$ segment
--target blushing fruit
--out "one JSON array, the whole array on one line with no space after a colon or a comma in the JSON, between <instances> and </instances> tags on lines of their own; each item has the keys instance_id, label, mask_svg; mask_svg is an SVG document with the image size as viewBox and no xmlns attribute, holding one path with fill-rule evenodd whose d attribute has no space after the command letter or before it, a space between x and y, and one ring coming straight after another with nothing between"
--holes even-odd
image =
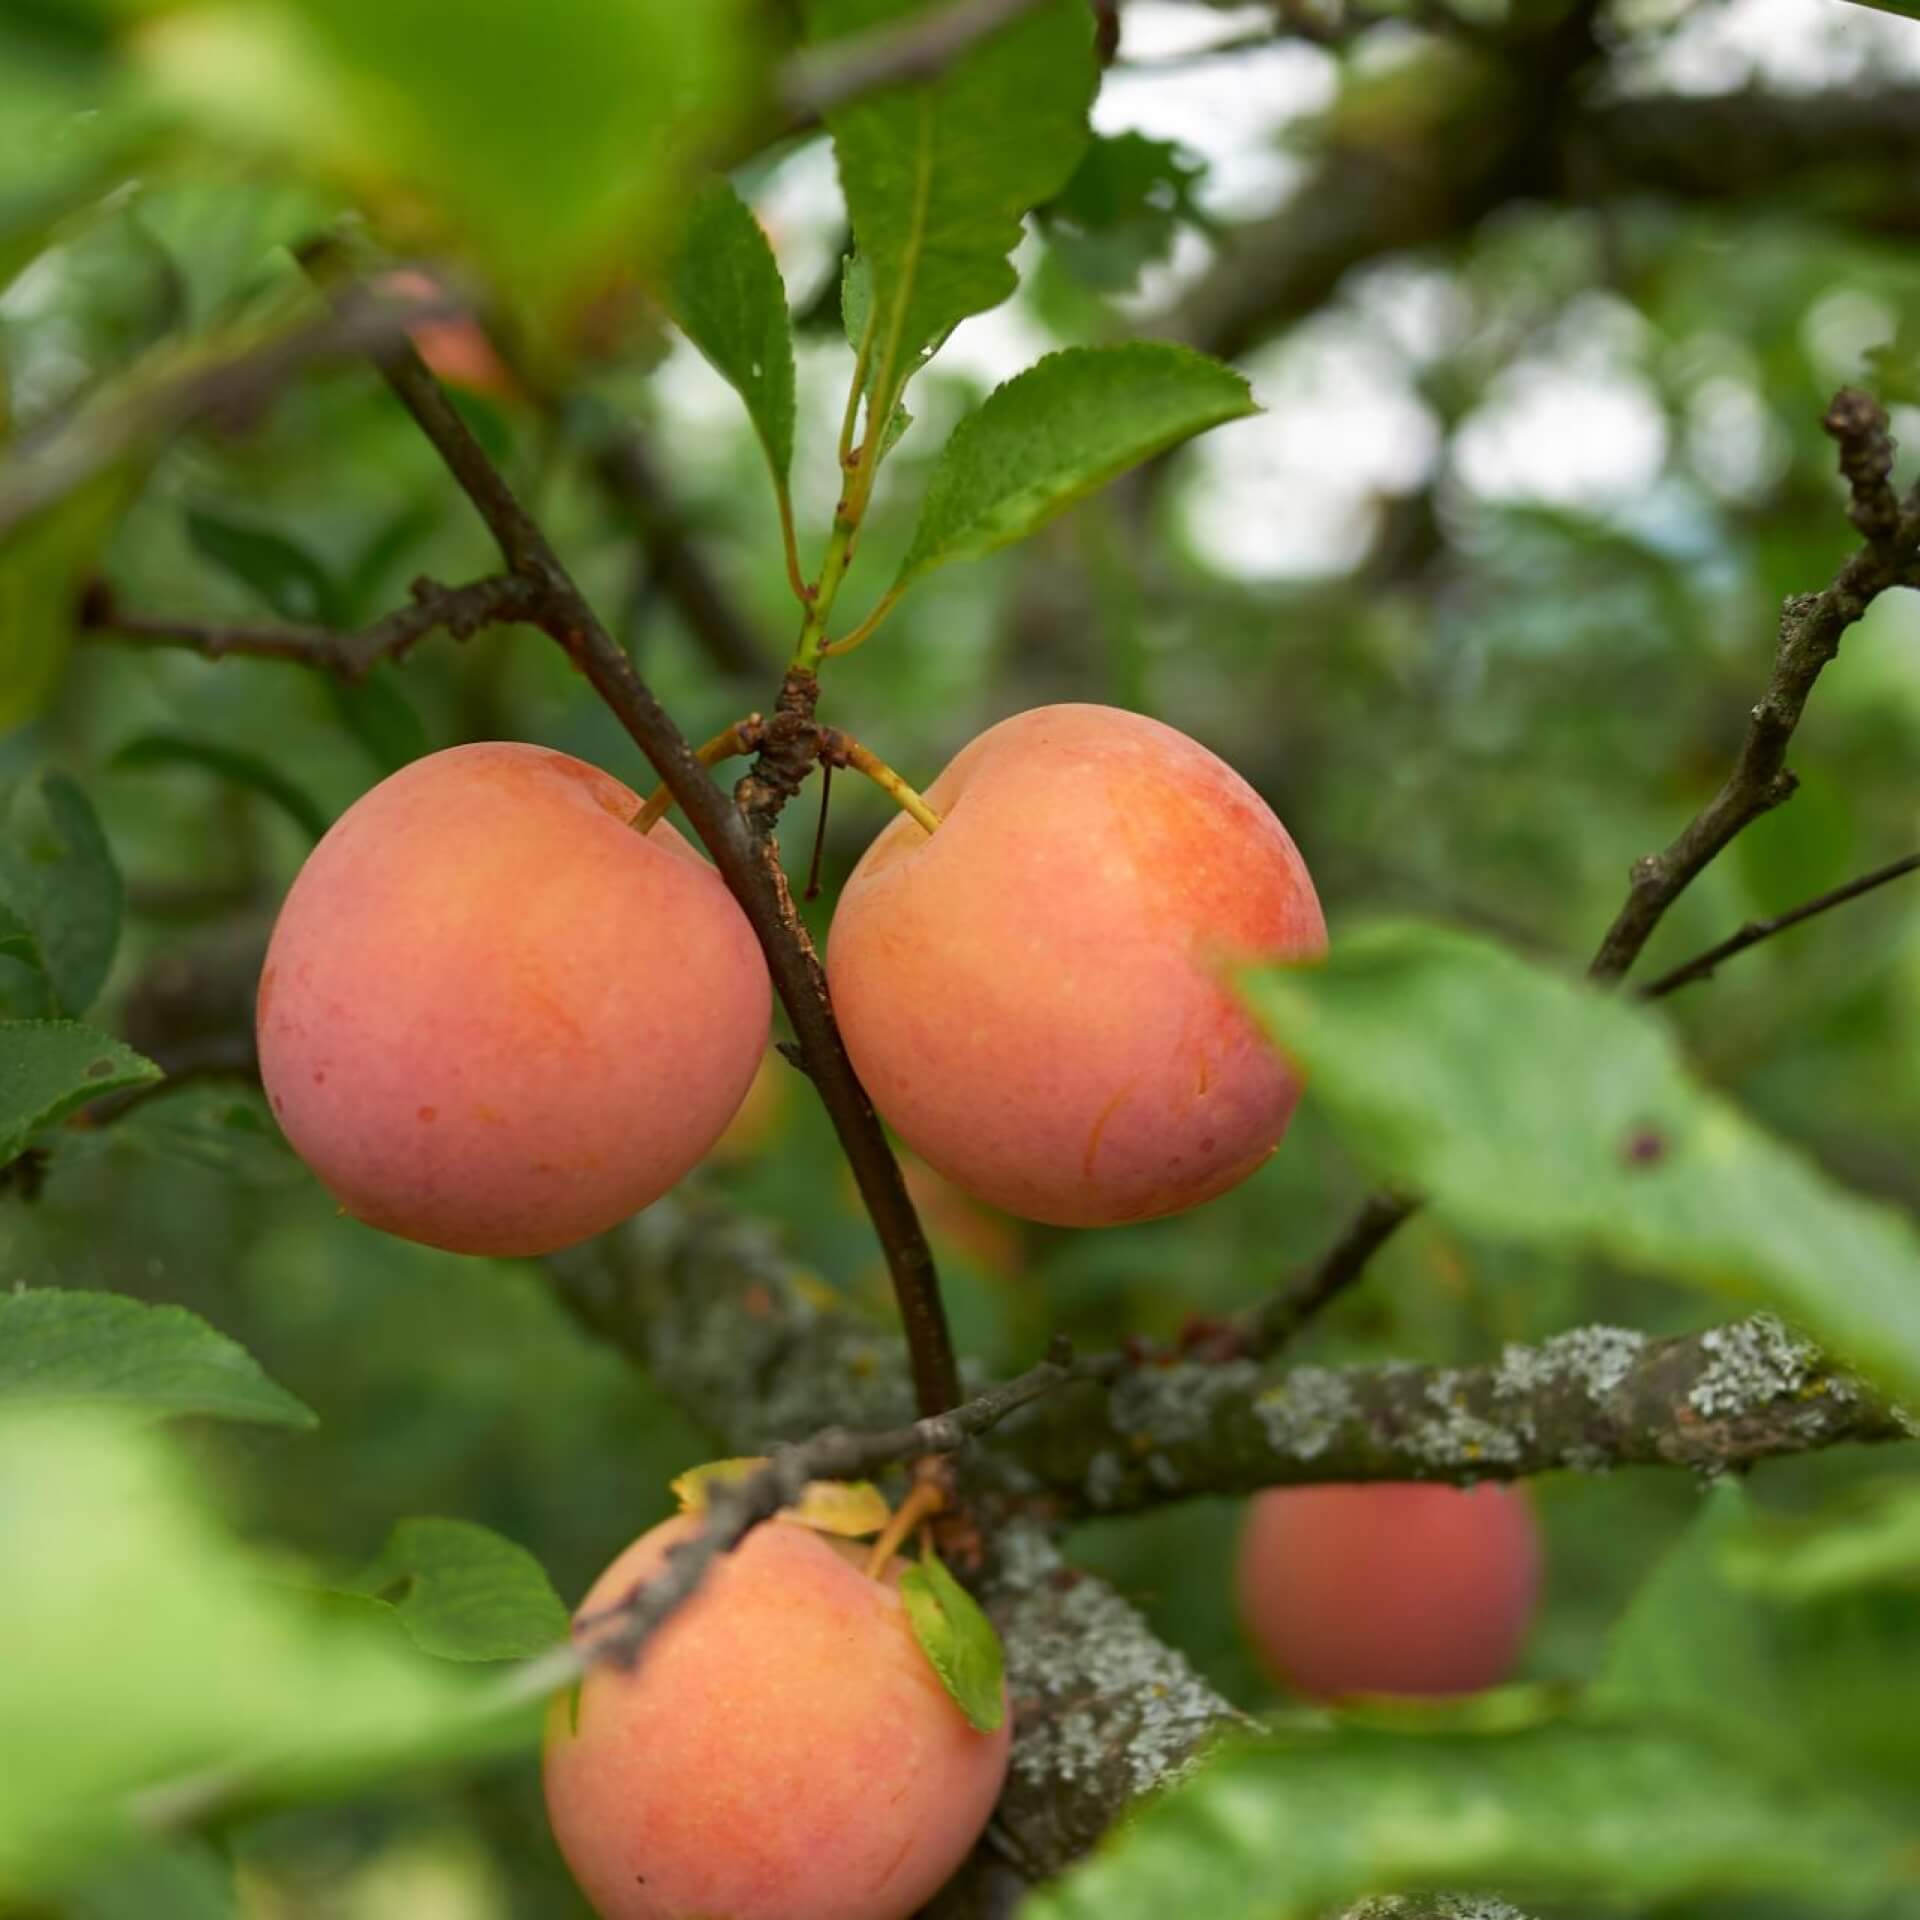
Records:
<instances>
[{"instance_id":1,"label":"blushing fruit","mask_svg":"<svg viewBox=\"0 0 1920 1920\"><path fill-rule=\"evenodd\" d=\"M601 1664L588 1674L576 1702L556 1701L548 1722L544 1784L554 1835L576 1879L602 1920L905 1920L951 1877L985 1826L1006 1774L1011 1726L979 1733L947 1694L914 1637L896 1588L902 1562L877 1579L863 1572L866 1547L776 1520L712 1565L696 1595L663 1626L631 1671ZM686 1514L645 1533L603 1573L583 1602L582 1615L619 1603L661 1568L669 1548L699 1531L700 1517Z\"/></svg>"},{"instance_id":2,"label":"blushing fruit","mask_svg":"<svg viewBox=\"0 0 1920 1920\"><path fill-rule=\"evenodd\" d=\"M1062 705L1027 711L995 726L961 751L925 794L943 822L932 835L903 815L877 838L846 885L831 928L828 968L836 1008L852 1060L881 1115L933 1167L975 1196L1018 1216L1065 1226L1111 1225L1179 1212L1223 1193L1260 1167L1280 1140L1299 1096L1299 1080L1234 997L1226 972L1236 960L1313 958L1325 950L1325 926L1309 873L1286 830L1241 776L1192 739L1152 719L1099 705Z\"/></svg>"},{"instance_id":3,"label":"blushing fruit","mask_svg":"<svg viewBox=\"0 0 1920 1920\"><path fill-rule=\"evenodd\" d=\"M1542 1560L1537 1525L1524 1490L1490 1483L1465 1490L1436 1484L1376 1483L1276 1489L1251 1501L1238 1553L1237 1594L1241 1623L1266 1666L1297 1691L1322 1700L1367 1693L1446 1696L1478 1691L1506 1679L1520 1655L1541 1594Z\"/></svg>"},{"instance_id":4,"label":"blushing fruit","mask_svg":"<svg viewBox=\"0 0 1920 1920\"><path fill-rule=\"evenodd\" d=\"M257 1002L262 1078L287 1138L351 1215L391 1233L453 1251L499 1255L542 1254L591 1236L657 1199L705 1155L743 1099L768 1039L771 987L750 925L715 873L664 823L644 838L628 826L641 802L623 783L575 758L529 745L491 742L437 753L403 768L350 807L314 850L288 893L270 944Z\"/></svg>"}]
</instances>

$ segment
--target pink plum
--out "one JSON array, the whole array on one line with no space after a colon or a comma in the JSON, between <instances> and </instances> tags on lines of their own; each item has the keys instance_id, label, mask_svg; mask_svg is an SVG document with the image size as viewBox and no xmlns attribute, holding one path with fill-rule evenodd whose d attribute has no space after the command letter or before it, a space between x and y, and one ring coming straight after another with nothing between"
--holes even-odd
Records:
<instances>
[{"instance_id":1,"label":"pink plum","mask_svg":"<svg viewBox=\"0 0 1920 1920\"><path fill-rule=\"evenodd\" d=\"M262 1078L287 1138L350 1214L380 1229L451 1251L499 1255L542 1254L604 1230L658 1198L702 1158L742 1102L768 1040L771 987L750 925L716 874L664 823L644 838L628 826L641 802L623 783L575 758L529 745L491 742L440 752L409 765L360 798L317 845L289 891L268 949L257 1005Z\"/></svg>"},{"instance_id":2,"label":"pink plum","mask_svg":"<svg viewBox=\"0 0 1920 1920\"><path fill-rule=\"evenodd\" d=\"M1150 718L1103 706L1072 704L1033 709L998 724L963 748L925 794L943 822L932 835L903 814L881 833L849 879L832 924L827 970L849 1053L879 1112L916 1152L966 1191L1014 1215L1065 1226L1110 1225L1180 1212L1225 1192L1258 1168L1277 1145L1299 1097L1299 1080L1235 998L1227 974L1235 960L1314 957L1325 950L1325 926L1308 870L1282 824L1241 776L1192 739Z\"/></svg>"}]
</instances>

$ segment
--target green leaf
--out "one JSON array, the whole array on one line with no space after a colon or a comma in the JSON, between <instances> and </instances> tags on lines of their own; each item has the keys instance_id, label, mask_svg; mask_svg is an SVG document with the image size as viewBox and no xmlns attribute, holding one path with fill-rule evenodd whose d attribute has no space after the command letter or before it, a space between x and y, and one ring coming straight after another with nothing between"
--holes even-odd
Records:
<instances>
[{"instance_id":1,"label":"green leaf","mask_svg":"<svg viewBox=\"0 0 1920 1920\"><path fill-rule=\"evenodd\" d=\"M71 777L51 770L21 784L11 795L0 841L0 902L8 909L9 944L19 951L22 926L31 929L35 963L45 972L58 1010L78 1015L94 1002L105 983L119 940L125 893L120 874L90 801Z\"/></svg>"},{"instance_id":2,"label":"green leaf","mask_svg":"<svg viewBox=\"0 0 1920 1920\"><path fill-rule=\"evenodd\" d=\"M828 115L854 234L871 279L874 319L873 385L889 409L917 365L957 322L1006 300L1018 282L1009 260L1026 212L1061 189L1088 143L1087 114L1097 83L1091 10L1080 0L1048 0L1020 21L990 37L935 80L863 99ZM814 40L827 41L889 24L919 10L904 0L809 0L807 15Z\"/></svg>"},{"instance_id":3,"label":"green leaf","mask_svg":"<svg viewBox=\"0 0 1920 1920\"><path fill-rule=\"evenodd\" d=\"M218 742L156 730L137 736L119 749L108 764L121 771L183 766L199 767L269 798L315 841L324 836L330 823L323 809L264 757Z\"/></svg>"},{"instance_id":4,"label":"green leaf","mask_svg":"<svg viewBox=\"0 0 1920 1920\"><path fill-rule=\"evenodd\" d=\"M327 1611L246 1550L212 1517L159 1429L139 1430L98 1410L33 1408L0 1411L0 1516L4 1516L8 1574L0 1583L0 1643L14 1652L0 1700L0 1752L32 1761L0 1767L0 1900L45 1890L91 1870L113 1844L134 1837L135 1796L214 1777L245 1784L250 1803L343 1789L428 1762L534 1746L537 1717L523 1708L504 1712L497 1691L466 1671L420 1657L381 1621Z\"/></svg>"},{"instance_id":5,"label":"green leaf","mask_svg":"<svg viewBox=\"0 0 1920 1920\"><path fill-rule=\"evenodd\" d=\"M766 455L777 489L785 494L792 458L795 421L795 362L786 292L770 244L753 214L725 180L719 180L700 193L690 209L668 277L669 306L675 320L697 348L740 395Z\"/></svg>"},{"instance_id":6,"label":"green leaf","mask_svg":"<svg viewBox=\"0 0 1920 1920\"><path fill-rule=\"evenodd\" d=\"M916 1638L945 1687L977 1731L994 1731L1001 1725L1005 1714L1004 1657L998 1633L980 1606L936 1556L929 1551L902 1576L899 1589Z\"/></svg>"},{"instance_id":7,"label":"green leaf","mask_svg":"<svg viewBox=\"0 0 1920 1920\"><path fill-rule=\"evenodd\" d=\"M1799 1604L1823 1601L1871 1587L1920 1588L1920 1487L1909 1481L1884 1481L1856 1490L1848 1504L1806 1519L1755 1519L1747 1530L1728 1542L1724 1557L1729 1580L1776 1601Z\"/></svg>"},{"instance_id":8,"label":"green leaf","mask_svg":"<svg viewBox=\"0 0 1920 1920\"><path fill-rule=\"evenodd\" d=\"M1750 1507L1742 1490L1730 1485L1709 1490L1703 1510L1679 1542L1649 1573L1614 1629L1605 1668L1589 1694L1594 1709L1627 1718L1670 1719L1790 1762L1796 1757L1801 1735L1782 1689L1771 1621L1755 1599L1730 1585L1724 1569L1728 1548L1750 1525Z\"/></svg>"},{"instance_id":9,"label":"green leaf","mask_svg":"<svg viewBox=\"0 0 1920 1920\"><path fill-rule=\"evenodd\" d=\"M1449 1217L1489 1237L1540 1247L1585 1249L1716 1293L1775 1305L1852 1363L1909 1392L1920 1390L1920 1236L1893 1210L1848 1193L1691 1078L1653 1011L1575 983L1465 933L1395 922L1347 936L1322 968L1249 971L1244 992L1279 1044L1308 1070L1316 1097L1373 1159L1427 1191Z\"/></svg>"},{"instance_id":10,"label":"green leaf","mask_svg":"<svg viewBox=\"0 0 1920 1920\"><path fill-rule=\"evenodd\" d=\"M429 749L428 730L417 709L400 688L398 670L384 663L375 667L365 678L351 684L330 677L326 685L336 714L383 772L393 772L426 754Z\"/></svg>"},{"instance_id":11,"label":"green leaf","mask_svg":"<svg viewBox=\"0 0 1920 1920\"><path fill-rule=\"evenodd\" d=\"M1855 3L1888 13L1911 19L1920 19L1920 0L1855 0Z\"/></svg>"},{"instance_id":12,"label":"green leaf","mask_svg":"<svg viewBox=\"0 0 1920 1920\"><path fill-rule=\"evenodd\" d=\"M232 1870L203 1842L185 1841L169 1844L147 1842L100 1865L64 1896L62 1920L230 1920L235 1912Z\"/></svg>"},{"instance_id":13,"label":"green leaf","mask_svg":"<svg viewBox=\"0 0 1920 1920\"><path fill-rule=\"evenodd\" d=\"M112 1405L145 1417L196 1415L300 1428L316 1425L312 1411L270 1379L241 1346L183 1308L150 1304L112 1293L37 1287L0 1295L0 1401Z\"/></svg>"},{"instance_id":14,"label":"green leaf","mask_svg":"<svg viewBox=\"0 0 1920 1920\"><path fill-rule=\"evenodd\" d=\"M520 0L474 0L452 13L444 0L289 0L282 7L210 6L177 16L142 38L140 50L157 84L177 107L216 130L318 167L419 247L454 249L483 265L492 281L538 313L565 312L655 250L683 208L691 156L709 148L755 94L775 37L757 31L748 0L572 0L562 9L529 8Z\"/></svg>"},{"instance_id":15,"label":"green leaf","mask_svg":"<svg viewBox=\"0 0 1920 1920\"><path fill-rule=\"evenodd\" d=\"M130 490L125 474L111 470L94 478L8 536L0 533L0 734L32 718L44 707L58 681L72 641L78 595Z\"/></svg>"},{"instance_id":16,"label":"green leaf","mask_svg":"<svg viewBox=\"0 0 1920 1920\"><path fill-rule=\"evenodd\" d=\"M163 1077L160 1068L107 1034L80 1023L65 1021L0 1021L0 1165L16 1157L35 1133L103 1095L154 1082Z\"/></svg>"},{"instance_id":17,"label":"green leaf","mask_svg":"<svg viewBox=\"0 0 1920 1920\"><path fill-rule=\"evenodd\" d=\"M339 596L329 573L299 545L273 529L237 521L203 509L189 509L185 517L190 544L205 558L258 595L281 618L296 624L340 625Z\"/></svg>"},{"instance_id":18,"label":"green leaf","mask_svg":"<svg viewBox=\"0 0 1920 1920\"><path fill-rule=\"evenodd\" d=\"M1711 1745L1660 1734L1564 1724L1516 1734L1415 1738L1358 1730L1229 1745L1191 1779L1143 1810L1089 1861L1022 1907L1023 1920L1154 1920L1175 1913L1203 1913L1217 1920L1305 1920L1357 1895L1489 1883L1514 1900L1536 1894L1584 1897L1603 1887L1611 1901L1640 1905L1725 1894L1814 1896L1824 1912L1866 1909L1913 1874L1902 1825L1802 1783L1783 1784Z\"/></svg>"},{"instance_id":19,"label":"green leaf","mask_svg":"<svg viewBox=\"0 0 1920 1920\"><path fill-rule=\"evenodd\" d=\"M1144 267L1168 259L1181 225L1205 230L1211 225L1192 197L1206 170L1173 142L1152 139L1138 132L1095 137L1065 189L1041 211L1048 237L1056 252L1085 284L1105 293L1135 290Z\"/></svg>"},{"instance_id":20,"label":"green leaf","mask_svg":"<svg viewBox=\"0 0 1920 1920\"><path fill-rule=\"evenodd\" d=\"M1065 509L1128 469L1205 429L1258 411L1243 375L1179 345L1140 342L1117 346L1069 349L1050 355L998 389L953 431L932 476L916 533L895 583L895 592L952 560L980 556L1029 535Z\"/></svg>"},{"instance_id":21,"label":"green leaf","mask_svg":"<svg viewBox=\"0 0 1920 1920\"><path fill-rule=\"evenodd\" d=\"M390 1600L414 1645L443 1660L496 1661L530 1657L567 1638L570 1617L537 1560L523 1548L482 1526L460 1520L423 1518L397 1522L379 1556L353 1583L357 1591Z\"/></svg>"}]
</instances>

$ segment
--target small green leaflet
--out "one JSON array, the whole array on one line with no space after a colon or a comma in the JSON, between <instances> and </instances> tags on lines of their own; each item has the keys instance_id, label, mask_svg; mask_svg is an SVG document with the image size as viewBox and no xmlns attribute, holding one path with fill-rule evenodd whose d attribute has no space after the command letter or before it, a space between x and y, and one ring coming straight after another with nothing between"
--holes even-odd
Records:
<instances>
[{"instance_id":1,"label":"small green leaflet","mask_svg":"<svg viewBox=\"0 0 1920 1920\"><path fill-rule=\"evenodd\" d=\"M68 1021L0 1021L0 1166L17 1156L35 1133L103 1095L155 1082L162 1078L161 1069L111 1036L81 1023Z\"/></svg>"},{"instance_id":2,"label":"small green leaflet","mask_svg":"<svg viewBox=\"0 0 1920 1920\"><path fill-rule=\"evenodd\" d=\"M980 556L1029 535L1065 509L1130 468L1203 430L1258 411L1245 379L1231 368L1185 348L1165 343L1138 342L1110 347L1072 348L1051 355L1000 387L953 431L933 474L913 541L894 585L896 594L930 571L957 559Z\"/></svg>"},{"instance_id":3,"label":"small green leaflet","mask_svg":"<svg viewBox=\"0 0 1920 1920\"><path fill-rule=\"evenodd\" d=\"M123 908L122 880L92 805L81 788L66 775L51 770L21 784L11 795L0 836L0 943L16 953L24 953L22 928L31 931L31 962L45 973L57 1010L78 1016L102 991L118 944Z\"/></svg>"},{"instance_id":4,"label":"small green leaflet","mask_svg":"<svg viewBox=\"0 0 1920 1920\"><path fill-rule=\"evenodd\" d=\"M262 756L223 743L156 730L135 737L115 752L109 766L122 771L184 766L197 767L236 784L248 787L269 798L315 842L327 832L329 823L326 813L299 787Z\"/></svg>"},{"instance_id":5,"label":"small green leaflet","mask_svg":"<svg viewBox=\"0 0 1920 1920\"><path fill-rule=\"evenodd\" d=\"M1310 1920L1361 1894L1492 1884L1505 1896L1588 1895L1597 1886L1635 1909L1710 1895L1813 1896L1823 1912L1869 1911L1912 1877L1906 1823L1816 1784L1778 1778L1714 1744L1665 1733L1564 1723L1514 1734L1416 1737L1357 1729L1226 1745L1190 1779L1149 1804L1090 1859L1022 1907L1023 1920L1164 1920L1168 1914L1204 1913L1212 1920Z\"/></svg>"},{"instance_id":6,"label":"small green leaflet","mask_svg":"<svg viewBox=\"0 0 1920 1920\"><path fill-rule=\"evenodd\" d=\"M1690 1077L1669 1034L1653 1012L1526 963L1487 941L1439 927L1389 922L1346 936L1319 968L1248 970L1242 990L1277 1042L1308 1071L1314 1094L1372 1160L1429 1193L1444 1212L1467 1228L1522 1245L1583 1248L1715 1293L1774 1306L1852 1364L1906 1393L1920 1392L1920 1235L1894 1210L1849 1193Z\"/></svg>"},{"instance_id":7,"label":"small green leaflet","mask_svg":"<svg viewBox=\"0 0 1920 1920\"><path fill-rule=\"evenodd\" d=\"M1040 212L1051 246L1080 280L1100 291L1123 292L1135 289L1144 266L1167 259L1182 225L1204 230L1209 224L1193 197L1205 169L1173 142L1152 139L1136 131L1096 137L1066 188Z\"/></svg>"},{"instance_id":8,"label":"small green leaflet","mask_svg":"<svg viewBox=\"0 0 1920 1920\"><path fill-rule=\"evenodd\" d=\"M931 82L862 99L828 115L855 237L871 277L874 318L873 381L888 411L920 359L962 319L997 305L1014 291L1018 279L1009 261L1027 211L1060 191L1088 143L1087 114L1097 84L1092 13L1082 0L1045 0L1024 18L989 38ZM909 0L809 0L806 11L813 41L824 42L888 25L918 10Z\"/></svg>"},{"instance_id":9,"label":"small green leaflet","mask_svg":"<svg viewBox=\"0 0 1920 1920\"><path fill-rule=\"evenodd\" d=\"M997 1731L1005 1715L1004 1656L997 1631L974 1599L930 1550L902 1576L899 1589L917 1640L944 1685L977 1731Z\"/></svg>"},{"instance_id":10,"label":"small green leaflet","mask_svg":"<svg viewBox=\"0 0 1920 1920\"><path fill-rule=\"evenodd\" d=\"M197 1415L308 1429L317 1423L311 1410L269 1378L242 1347L184 1308L151 1304L107 1292L38 1288L0 1294L0 1402L110 1405L145 1418Z\"/></svg>"},{"instance_id":11,"label":"small green leaflet","mask_svg":"<svg viewBox=\"0 0 1920 1920\"><path fill-rule=\"evenodd\" d=\"M795 365L786 290L769 244L755 217L725 180L711 183L692 203L668 276L669 303L674 319L702 354L742 397L779 489L784 494L792 461L795 420Z\"/></svg>"},{"instance_id":12,"label":"small green leaflet","mask_svg":"<svg viewBox=\"0 0 1920 1920\"><path fill-rule=\"evenodd\" d=\"M377 1559L353 1582L353 1589L392 1605L411 1640L423 1651L445 1660L500 1661L530 1657L567 1638L570 1617L537 1560L529 1552L483 1526L454 1519L420 1518L397 1522Z\"/></svg>"}]
</instances>

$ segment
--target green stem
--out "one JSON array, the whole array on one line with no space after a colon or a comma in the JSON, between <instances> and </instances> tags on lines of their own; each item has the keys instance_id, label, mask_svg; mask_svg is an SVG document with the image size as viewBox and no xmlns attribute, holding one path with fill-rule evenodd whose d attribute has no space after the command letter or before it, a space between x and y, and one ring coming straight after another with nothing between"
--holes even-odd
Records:
<instances>
[{"instance_id":1,"label":"green stem","mask_svg":"<svg viewBox=\"0 0 1920 1920\"><path fill-rule=\"evenodd\" d=\"M884 596L865 621L848 634L837 640L827 642L820 650L820 658L836 657L853 651L871 637L898 603L903 591L896 586Z\"/></svg>"},{"instance_id":2,"label":"green stem","mask_svg":"<svg viewBox=\"0 0 1920 1920\"><path fill-rule=\"evenodd\" d=\"M822 755L861 773L888 794L896 804L930 835L942 824L942 816L890 766L858 741L838 729L821 728Z\"/></svg>"},{"instance_id":3,"label":"green stem","mask_svg":"<svg viewBox=\"0 0 1920 1920\"><path fill-rule=\"evenodd\" d=\"M757 715L753 721L734 724L699 747L695 755L703 766L710 768L725 759L739 756L754 750L748 739L748 727L758 730ZM635 831L645 835L664 817L673 804L673 796L668 786L662 783L647 799L630 824Z\"/></svg>"}]
</instances>

